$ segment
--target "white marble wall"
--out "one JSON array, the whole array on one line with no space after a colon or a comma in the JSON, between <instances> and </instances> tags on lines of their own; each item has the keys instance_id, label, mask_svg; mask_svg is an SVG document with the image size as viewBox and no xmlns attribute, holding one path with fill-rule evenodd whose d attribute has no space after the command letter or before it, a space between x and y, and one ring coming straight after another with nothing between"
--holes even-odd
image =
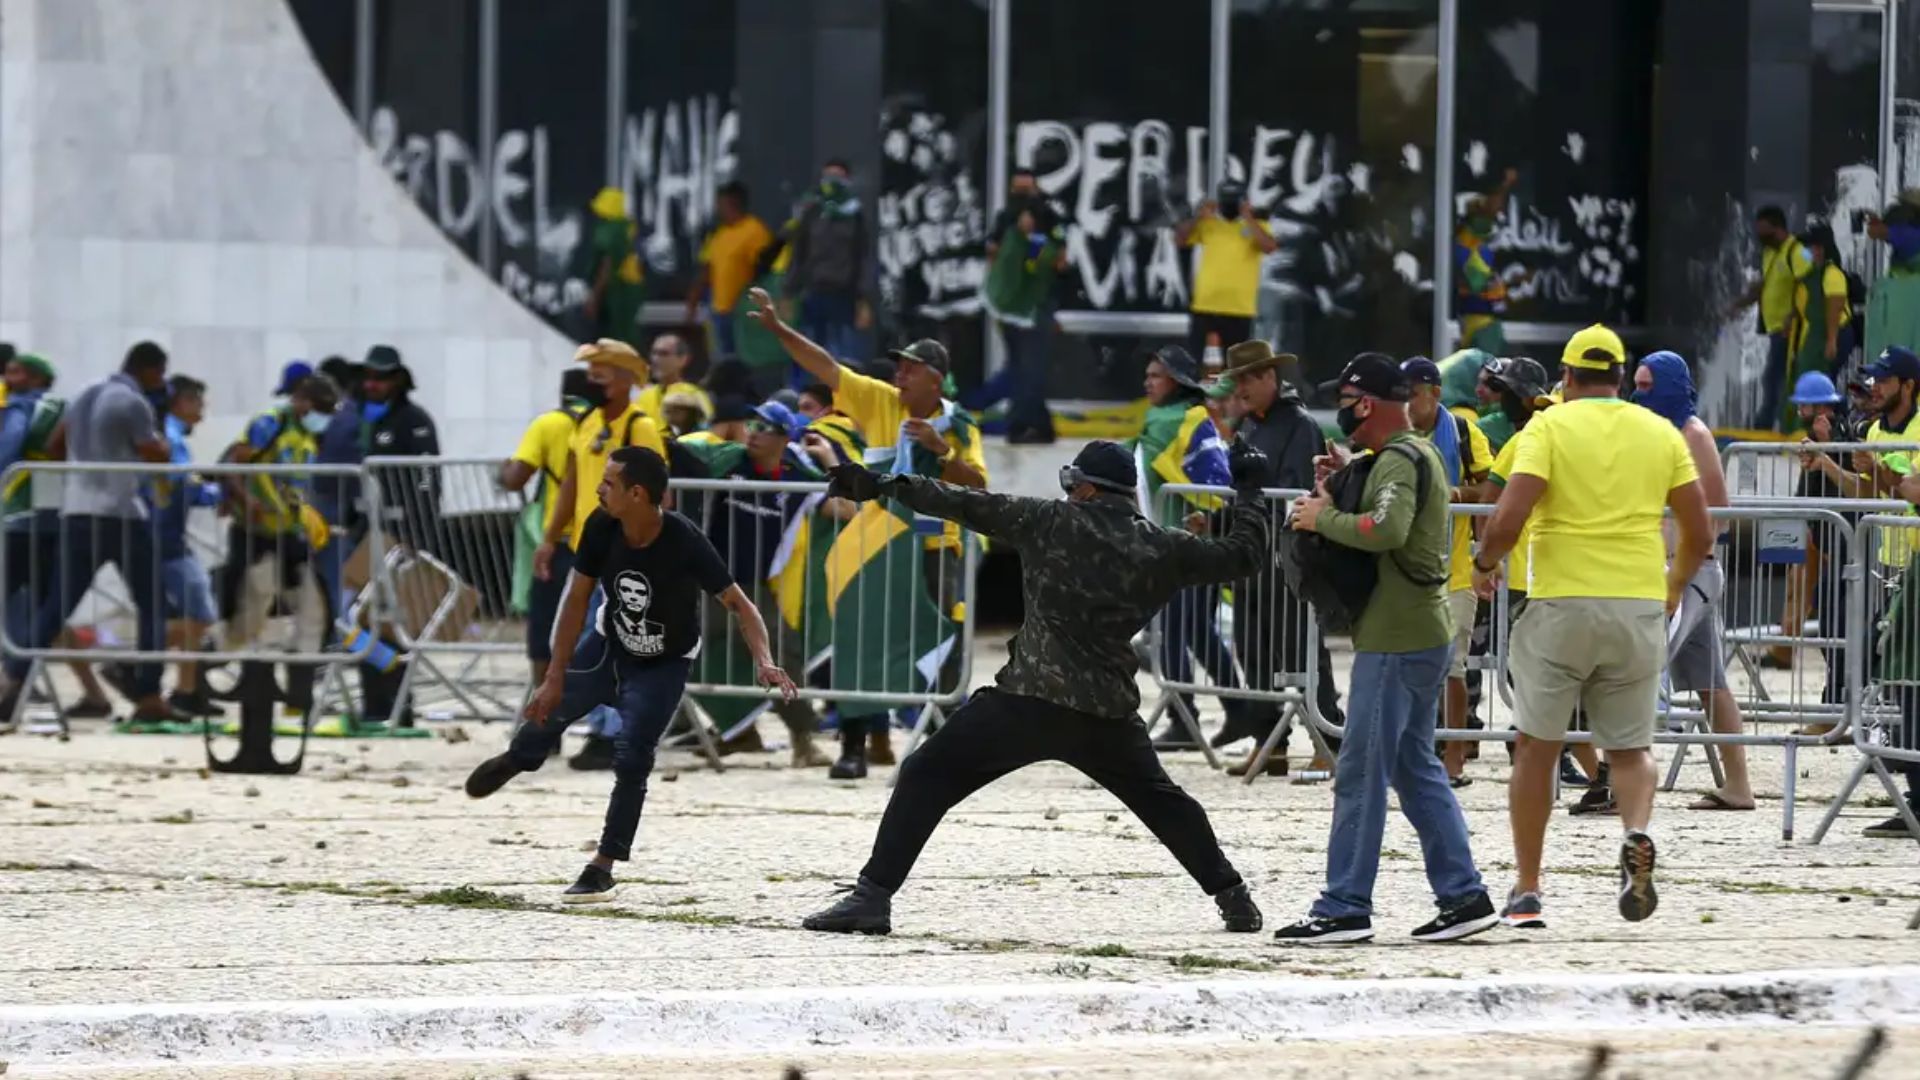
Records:
<instances>
[{"instance_id":1,"label":"white marble wall","mask_svg":"<svg viewBox=\"0 0 1920 1080\"><path fill-rule=\"evenodd\" d=\"M210 383L209 419L197 435L197 452L212 454L264 403L285 360L341 354L357 360L376 341L395 345L409 364L449 454L508 454L527 418L556 399L559 374L571 359L571 345L495 287L376 166L344 108L315 64L291 15L279 0L0 0L0 338L53 359L68 392L116 368L130 343L148 337L169 349L175 368Z\"/></svg>"}]
</instances>

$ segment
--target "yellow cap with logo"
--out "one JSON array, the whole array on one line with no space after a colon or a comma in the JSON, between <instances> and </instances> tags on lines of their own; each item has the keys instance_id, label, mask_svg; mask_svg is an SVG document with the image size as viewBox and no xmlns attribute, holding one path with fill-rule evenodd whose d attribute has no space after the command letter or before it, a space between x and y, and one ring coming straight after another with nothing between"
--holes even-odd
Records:
<instances>
[{"instance_id":1,"label":"yellow cap with logo","mask_svg":"<svg viewBox=\"0 0 1920 1080\"><path fill-rule=\"evenodd\" d=\"M1597 323L1576 333L1568 342L1563 350L1562 365L1592 370L1605 370L1610 367L1625 365L1625 347L1616 333L1602 324Z\"/></svg>"}]
</instances>

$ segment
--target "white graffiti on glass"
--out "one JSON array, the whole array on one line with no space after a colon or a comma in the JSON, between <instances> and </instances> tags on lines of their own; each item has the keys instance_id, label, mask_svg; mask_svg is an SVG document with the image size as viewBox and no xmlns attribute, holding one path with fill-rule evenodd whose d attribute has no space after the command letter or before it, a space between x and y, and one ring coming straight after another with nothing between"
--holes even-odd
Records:
<instances>
[{"instance_id":1,"label":"white graffiti on glass","mask_svg":"<svg viewBox=\"0 0 1920 1080\"><path fill-rule=\"evenodd\" d=\"M883 116L882 149L889 182L877 202L879 282L883 303L889 310L907 311L929 318L976 314L980 309L979 290L986 274L979 239L984 230L984 206L979 185L963 163L955 137L940 114L923 111Z\"/></svg>"}]
</instances>

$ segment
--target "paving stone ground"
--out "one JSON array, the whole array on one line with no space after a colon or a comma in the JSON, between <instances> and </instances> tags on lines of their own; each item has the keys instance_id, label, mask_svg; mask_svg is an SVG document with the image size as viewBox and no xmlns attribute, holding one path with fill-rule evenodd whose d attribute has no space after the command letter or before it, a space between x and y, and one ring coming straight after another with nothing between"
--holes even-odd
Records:
<instances>
[{"instance_id":1,"label":"paving stone ground","mask_svg":"<svg viewBox=\"0 0 1920 1080\"><path fill-rule=\"evenodd\" d=\"M1888 811L1858 802L1822 846L1780 842L1778 752L1757 754L1760 813L1686 812L1684 802L1708 781L1704 764L1689 765L1680 790L1658 799L1662 909L1648 923L1624 924L1613 907L1618 821L1558 816L1549 840L1549 929L1493 932L1461 945L1417 945L1404 934L1432 913L1414 833L1402 819L1390 819L1376 900L1378 945L1306 952L1221 932L1210 903L1117 801L1064 766L1037 767L990 787L951 814L895 903L895 935L885 938L809 935L796 924L859 869L887 795L884 770L857 784L784 768L784 754L740 757L721 775L683 751L663 754L621 898L606 907L562 908L555 901L595 839L610 778L552 766L477 804L459 791L465 772L504 743L505 726L460 723L425 741L315 741L305 772L290 778L207 774L198 738L121 736L81 725L70 742L24 735L0 742L0 1004L228 1001L853 985L939 985L1292 976L1327 978L1514 975L1550 972L1735 972L1920 963L1920 935L1905 929L1920 900L1920 844L1861 838L1860 827ZM1267 780L1245 787L1184 754L1169 756L1170 771L1200 799L1274 926L1303 914L1321 882L1332 790ZM1511 879L1502 752L1490 746L1461 793L1480 865L1497 896ZM1805 835L1853 762L1851 749L1801 753L1801 832ZM1691 1043L1660 1046L1714 1076L1716 1052ZM820 1075L887 1076L888 1063L857 1058ZM1190 1060L1179 1075L1231 1075L1237 1066ZM1809 1052L1830 1053L1835 1039L1808 1033ZM1136 1067L1115 1058L1111 1076Z\"/></svg>"}]
</instances>

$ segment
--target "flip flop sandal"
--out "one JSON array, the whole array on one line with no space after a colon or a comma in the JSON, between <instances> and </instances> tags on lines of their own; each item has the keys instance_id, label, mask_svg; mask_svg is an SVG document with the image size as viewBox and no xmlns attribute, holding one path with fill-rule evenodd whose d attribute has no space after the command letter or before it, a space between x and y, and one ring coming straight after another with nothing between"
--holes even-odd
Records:
<instances>
[{"instance_id":1,"label":"flip flop sandal","mask_svg":"<svg viewBox=\"0 0 1920 1080\"><path fill-rule=\"evenodd\" d=\"M1715 792L1708 792L1695 802L1689 805L1689 809L1703 811L1717 811L1748 812L1756 810L1757 806L1740 806L1732 803Z\"/></svg>"},{"instance_id":2,"label":"flip flop sandal","mask_svg":"<svg viewBox=\"0 0 1920 1080\"><path fill-rule=\"evenodd\" d=\"M1471 777L1463 775L1449 779L1449 786L1454 789L1459 789L1468 786L1473 782Z\"/></svg>"}]
</instances>

